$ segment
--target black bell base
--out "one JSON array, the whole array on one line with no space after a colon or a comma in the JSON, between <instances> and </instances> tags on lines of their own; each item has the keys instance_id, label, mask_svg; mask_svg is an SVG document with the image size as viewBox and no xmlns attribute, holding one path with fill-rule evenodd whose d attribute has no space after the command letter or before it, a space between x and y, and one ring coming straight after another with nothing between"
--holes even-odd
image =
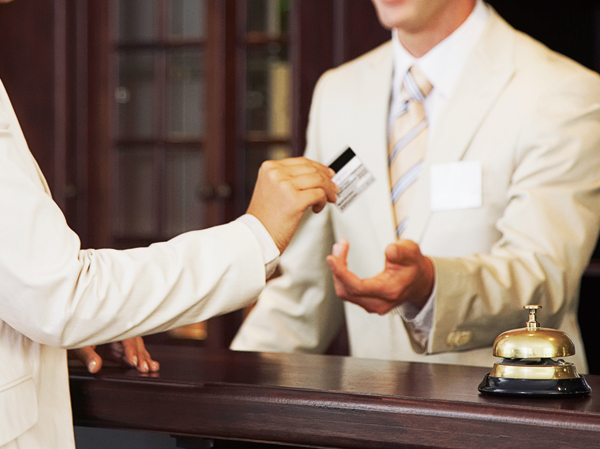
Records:
<instances>
[{"instance_id":1,"label":"black bell base","mask_svg":"<svg viewBox=\"0 0 600 449\"><path fill-rule=\"evenodd\" d=\"M565 379L517 379L493 377L487 373L477 389L482 393L487 394L514 396L554 397L561 396L583 396L591 393L591 388L583 376L577 378Z\"/></svg>"}]
</instances>

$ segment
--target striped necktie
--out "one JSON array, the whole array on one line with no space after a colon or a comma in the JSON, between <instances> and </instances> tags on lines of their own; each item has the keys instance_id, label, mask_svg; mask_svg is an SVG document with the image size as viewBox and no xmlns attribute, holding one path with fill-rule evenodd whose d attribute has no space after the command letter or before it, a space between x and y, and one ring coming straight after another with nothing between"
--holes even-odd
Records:
<instances>
[{"instance_id":1,"label":"striped necktie","mask_svg":"<svg viewBox=\"0 0 600 449\"><path fill-rule=\"evenodd\" d=\"M401 94L402 96L401 107L390 131L388 154L391 186L391 195L396 221L396 232L398 239L406 227L411 199L415 189L415 184L422 170L427 144L427 121L423 104L425 97L433 89L431 85L416 66L412 66L403 79Z\"/></svg>"}]
</instances>

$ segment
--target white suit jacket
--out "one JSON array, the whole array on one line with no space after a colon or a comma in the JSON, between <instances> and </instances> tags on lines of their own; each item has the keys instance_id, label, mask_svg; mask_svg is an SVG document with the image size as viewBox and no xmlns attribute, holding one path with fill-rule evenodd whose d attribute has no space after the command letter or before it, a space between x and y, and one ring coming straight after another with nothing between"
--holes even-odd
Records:
<instances>
[{"instance_id":1,"label":"white suit jacket","mask_svg":"<svg viewBox=\"0 0 600 449\"><path fill-rule=\"evenodd\" d=\"M436 278L435 312L428 347L422 348L412 340L414 329L396 314L376 315L336 298L326 257L335 241L346 237L350 244L348 265L360 278L370 277L384 269L384 248L395 239L387 159L387 127L392 75L392 47L390 42L322 76L315 90L308 129L306 156L327 164L344 148L351 147L377 180L343 212L330 204L327 213L306 217L281 261L283 275L269 283L231 346L239 350L322 352L338 330L345 310L351 354L360 357L491 366L494 361L490 347L497 336L507 329L524 327L528 317L522 306L530 303L543 305L538 317L542 326L562 329L574 340L578 354L572 361L585 373L586 365L577 319L579 281L595 245L600 221L600 77L510 27L492 10L483 35L469 58L446 109L440 112L434 133L429 136L427 157L412 203L405 238L416 241L435 264ZM482 165L482 206L477 208L431 211L431 170L432 166L474 160Z\"/></svg>"},{"instance_id":2,"label":"white suit jacket","mask_svg":"<svg viewBox=\"0 0 600 449\"><path fill-rule=\"evenodd\" d=\"M255 300L265 281L265 267L258 241L248 226L238 222L211 229L184 234L169 241L145 248L122 251L108 250L81 250L78 238L68 227L60 210L52 200L46 183L27 146L5 91L0 82L0 448L61 449L74 447L66 355L65 349L127 338L204 320L209 317L242 307Z\"/></svg>"}]
</instances>

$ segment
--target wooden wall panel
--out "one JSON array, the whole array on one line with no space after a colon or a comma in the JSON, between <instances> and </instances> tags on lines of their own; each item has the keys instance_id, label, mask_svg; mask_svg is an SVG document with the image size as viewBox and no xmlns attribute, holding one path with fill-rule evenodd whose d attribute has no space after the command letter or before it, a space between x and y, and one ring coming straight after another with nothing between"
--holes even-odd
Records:
<instances>
[{"instance_id":1,"label":"wooden wall panel","mask_svg":"<svg viewBox=\"0 0 600 449\"><path fill-rule=\"evenodd\" d=\"M54 199L63 210L71 227L77 230L82 217L79 211L83 210L79 203L85 200L84 195L78 195L77 186L80 169L75 135L77 123L75 105L78 89L75 50L78 28L75 20L78 8L85 3L72 0L39 0L35 2L21 1L0 5L0 63L0 77L5 85L31 151L38 162L50 186Z\"/></svg>"},{"instance_id":2,"label":"wooden wall panel","mask_svg":"<svg viewBox=\"0 0 600 449\"><path fill-rule=\"evenodd\" d=\"M56 46L54 1L50 0L37 0L36 2L20 1L0 5L0 76L10 97L31 150L35 156L51 187L56 187L56 157L55 138L57 133L55 117L56 113L55 68Z\"/></svg>"}]
</instances>

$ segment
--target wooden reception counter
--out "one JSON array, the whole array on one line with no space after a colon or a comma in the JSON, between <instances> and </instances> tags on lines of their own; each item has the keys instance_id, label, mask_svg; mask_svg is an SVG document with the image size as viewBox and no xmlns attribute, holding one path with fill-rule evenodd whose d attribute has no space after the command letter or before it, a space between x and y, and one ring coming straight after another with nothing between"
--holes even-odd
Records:
<instances>
[{"instance_id":1,"label":"wooden reception counter","mask_svg":"<svg viewBox=\"0 0 600 449\"><path fill-rule=\"evenodd\" d=\"M144 375L132 370L107 367L95 376L88 374L82 366L72 365L70 378L75 425L158 431L178 437L178 446L187 448L216 447L258 447L240 441L286 445L310 447L357 448L523 448L552 447L587 448L600 447L600 376L586 376L593 390L591 396L553 399L494 397L479 395L477 386L489 369L470 367L385 361L314 355L261 353L209 352L198 347L151 347L154 358L162 363L158 375Z\"/></svg>"}]
</instances>

